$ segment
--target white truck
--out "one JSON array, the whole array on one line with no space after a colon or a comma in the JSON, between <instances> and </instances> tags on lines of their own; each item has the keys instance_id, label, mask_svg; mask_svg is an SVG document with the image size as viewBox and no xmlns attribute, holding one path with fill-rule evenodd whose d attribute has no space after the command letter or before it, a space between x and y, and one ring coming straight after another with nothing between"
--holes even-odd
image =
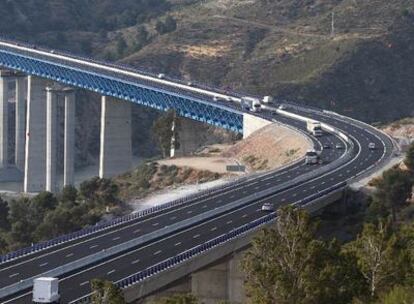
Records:
<instances>
[{"instance_id":1,"label":"white truck","mask_svg":"<svg viewBox=\"0 0 414 304\"><path fill-rule=\"evenodd\" d=\"M272 103L274 99L273 98L272 96L264 96L262 101L263 101L264 104L268 104Z\"/></svg>"},{"instance_id":2,"label":"white truck","mask_svg":"<svg viewBox=\"0 0 414 304\"><path fill-rule=\"evenodd\" d=\"M33 303L59 303L60 298L59 291L59 281L57 278L45 277L42 277L34 279L33 290Z\"/></svg>"},{"instance_id":3,"label":"white truck","mask_svg":"<svg viewBox=\"0 0 414 304\"><path fill-rule=\"evenodd\" d=\"M323 135L322 126L321 128L321 123L317 121L309 120L307 122L307 129L309 133L316 137L322 136Z\"/></svg>"},{"instance_id":4,"label":"white truck","mask_svg":"<svg viewBox=\"0 0 414 304\"><path fill-rule=\"evenodd\" d=\"M313 149L309 150L308 150L305 155L305 164L308 165L316 164L320 163L320 152L317 151Z\"/></svg>"},{"instance_id":5,"label":"white truck","mask_svg":"<svg viewBox=\"0 0 414 304\"><path fill-rule=\"evenodd\" d=\"M259 99L251 97L242 97L241 100L241 106L244 110L248 110L254 112L260 112L261 110L261 104Z\"/></svg>"}]
</instances>

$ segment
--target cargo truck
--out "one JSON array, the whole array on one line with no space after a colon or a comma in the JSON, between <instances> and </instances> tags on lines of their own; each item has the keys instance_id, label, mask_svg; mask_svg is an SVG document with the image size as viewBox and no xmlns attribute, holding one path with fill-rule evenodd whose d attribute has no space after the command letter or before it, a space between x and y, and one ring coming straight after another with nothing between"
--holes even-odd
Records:
<instances>
[{"instance_id":1,"label":"cargo truck","mask_svg":"<svg viewBox=\"0 0 414 304\"><path fill-rule=\"evenodd\" d=\"M307 129L309 133L316 137L322 136L323 135L322 126L321 128L321 123L317 121L307 121Z\"/></svg>"},{"instance_id":2,"label":"cargo truck","mask_svg":"<svg viewBox=\"0 0 414 304\"><path fill-rule=\"evenodd\" d=\"M59 282L57 278L45 277L42 277L34 279L33 290L33 303L51 303L55 304L59 303L60 298L59 291L59 285L58 287Z\"/></svg>"},{"instance_id":3,"label":"cargo truck","mask_svg":"<svg viewBox=\"0 0 414 304\"><path fill-rule=\"evenodd\" d=\"M250 97L242 97L241 100L241 106L244 110L248 110L254 112L260 112L261 110L261 104L259 99Z\"/></svg>"}]
</instances>

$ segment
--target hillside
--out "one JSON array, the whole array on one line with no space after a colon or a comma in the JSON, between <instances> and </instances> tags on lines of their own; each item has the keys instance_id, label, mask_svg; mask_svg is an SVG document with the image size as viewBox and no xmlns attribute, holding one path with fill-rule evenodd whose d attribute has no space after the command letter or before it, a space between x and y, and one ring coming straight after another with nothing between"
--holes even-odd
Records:
<instances>
[{"instance_id":1,"label":"hillside","mask_svg":"<svg viewBox=\"0 0 414 304\"><path fill-rule=\"evenodd\" d=\"M335 110L370 122L379 121L389 121L414 113L414 105L412 101L414 69L412 51L414 47L414 2L407 0L278 0L142 0L138 1L92 0L87 2L80 0L17 0L1 2L0 9L3 17L0 21L0 29L2 33L57 48L65 49L107 60L118 60L138 67L179 77L241 91L266 95L270 94ZM335 32L331 35L332 12L334 16Z\"/></svg>"}]
</instances>

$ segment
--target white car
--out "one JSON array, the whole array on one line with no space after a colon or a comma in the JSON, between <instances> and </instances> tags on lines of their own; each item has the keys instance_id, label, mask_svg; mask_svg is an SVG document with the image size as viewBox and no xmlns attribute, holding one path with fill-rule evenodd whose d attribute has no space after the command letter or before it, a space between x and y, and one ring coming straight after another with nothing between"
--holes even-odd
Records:
<instances>
[{"instance_id":1,"label":"white car","mask_svg":"<svg viewBox=\"0 0 414 304\"><path fill-rule=\"evenodd\" d=\"M264 211L269 212L273 212L275 210L273 204L269 203L264 203L262 206L261 210Z\"/></svg>"},{"instance_id":2,"label":"white car","mask_svg":"<svg viewBox=\"0 0 414 304\"><path fill-rule=\"evenodd\" d=\"M159 80L160 79L164 79L165 78L165 74L161 73L159 74L158 75Z\"/></svg>"},{"instance_id":3,"label":"white car","mask_svg":"<svg viewBox=\"0 0 414 304\"><path fill-rule=\"evenodd\" d=\"M376 147L375 143L371 142L372 143L369 143L368 147L371 151L372 150L376 149Z\"/></svg>"},{"instance_id":4,"label":"white car","mask_svg":"<svg viewBox=\"0 0 414 304\"><path fill-rule=\"evenodd\" d=\"M343 149L343 146L340 144L336 144L335 148L336 146L336 149Z\"/></svg>"}]
</instances>

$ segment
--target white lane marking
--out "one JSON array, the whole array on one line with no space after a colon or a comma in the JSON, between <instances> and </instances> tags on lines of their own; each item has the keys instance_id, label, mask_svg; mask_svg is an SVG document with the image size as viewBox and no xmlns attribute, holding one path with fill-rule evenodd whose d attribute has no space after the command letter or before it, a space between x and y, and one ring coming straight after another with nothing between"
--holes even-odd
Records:
<instances>
[{"instance_id":1,"label":"white lane marking","mask_svg":"<svg viewBox=\"0 0 414 304\"><path fill-rule=\"evenodd\" d=\"M292 196L295 197L297 196L297 193L293 193Z\"/></svg>"},{"instance_id":2,"label":"white lane marking","mask_svg":"<svg viewBox=\"0 0 414 304\"><path fill-rule=\"evenodd\" d=\"M141 261L138 259L131 262L132 265L139 263Z\"/></svg>"},{"instance_id":3,"label":"white lane marking","mask_svg":"<svg viewBox=\"0 0 414 304\"><path fill-rule=\"evenodd\" d=\"M191 210L187 211L187 214L192 214L193 212L194 211Z\"/></svg>"},{"instance_id":4,"label":"white lane marking","mask_svg":"<svg viewBox=\"0 0 414 304\"><path fill-rule=\"evenodd\" d=\"M192 237L195 239L200 237L200 234L197 234Z\"/></svg>"},{"instance_id":5,"label":"white lane marking","mask_svg":"<svg viewBox=\"0 0 414 304\"><path fill-rule=\"evenodd\" d=\"M100 246L96 244L91 246L90 245L89 249L92 249L97 247Z\"/></svg>"},{"instance_id":6,"label":"white lane marking","mask_svg":"<svg viewBox=\"0 0 414 304\"><path fill-rule=\"evenodd\" d=\"M121 238L119 236L117 237L112 238L113 241L119 240Z\"/></svg>"},{"instance_id":7,"label":"white lane marking","mask_svg":"<svg viewBox=\"0 0 414 304\"><path fill-rule=\"evenodd\" d=\"M231 195L230 197L231 199L235 197L235 195Z\"/></svg>"},{"instance_id":8,"label":"white lane marking","mask_svg":"<svg viewBox=\"0 0 414 304\"><path fill-rule=\"evenodd\" d=\"M12 278L17 276L21 273L15 273L11 275L10 274L9 278Z\"/></svg>"},{"instance_id":9,"label":"white lane marking","mask_svg":"<svg viewBox=\"0 0 414 304\"><path fill-rule=\"evenodd\" d=\"M65 256L66 258L70 257L74 255L73 253L70 253Z\"/></svg>"},{"instance_id":10,"label":"white lane marking","mask_svg":"<svg viewBox=\"0 0 414 304\"><path fill-rule=\"evenodd\" d=\"M39 267L43 267L49 264L47 263L49 262L46 262L41 264L40 263Z\"/></svg>"},{"instance_id":11,"label":"white lane marking","mask_svg":"<svg viewBox=\"0 0 414 304\"><path fill-rule=\"evenodd\" d=\"M88 281L86 281L84 282L83 282L79 285L82 286L86 285L90 282Z\"/></svg>"},{"instance_id":12,"label":"white lane marking","mask_svg":"<svg viewBox=\"0 0 414 304\"><path fill-rule=\"evenodd\" d=\"M135 234L136 234L140 232L142 230L140 229L136 229L136 230L132 232Z\"/></svg>"},{"instance_id":13,"label":"white lane marking","mask_svg":"<svg viewBox=\"0 0 414 304\"><path fill-rule=\"evenodd\" d=\"M202 208L207 208L207 205L203 205Z\"/></svg>"},{"instance_id":14,"label":"white lane marking","mask_svg":"<svg viewBox=\"0 0 414 304\"><path fill-rule=\"evenodd\" d=\"M154 227L159 225L158 221L157 223L152 224L153 227L154 225Z\"/></svg>"},{"instance_id":15,"label":"white lane marking","mask_svg":"<svg viewBox=\"0 0 414 304\"><path fill-rule=\"evenodd\" d=\"M155 252L154 255L154 256L159 254L163 252L160 250L159 250Z\"/></svg>"},{"instance_id":16,"label":"white lane marking","mask_svg":"<svg viewBox=\"0 0 414 304\"><path fill-rule=\"evenodd\" d=\"M107 272L107 275L109 275L115 272L115 270L110 270L112 271Z\"/></svg>"},{"instance_id":17,"label":"white lane marking","mask_svg":"<svg viewBox=\"0 0 414 304\"><path fill-rule=\"evenodd\" d=\"M228 220L226 224L230 224L234 222L231 220L229 220L229 222Z\"/></svg>"},{"instance_id":18,"label":"white lane marking","mask_svg":"<svg viewBox=\"0 0 414 304\"><path fill-rule=\"evenodd\" d=\"M286 201L286 198L282 198L281 200L282 202Z\"/></svg>"},{"instance_id":19,"label":"white lane marking","mask_svg":"<svg viewBox=\"0 0 414 304\"><path fill-rule=\"evenodd\" d=\"M245 214L241 216L243 217L241 218L245 218L249 215Z\"/></svg>"},{"instance_id":20,"label":"white lane marking","mask_svg":"<svg viewBox=\"0 0 414 304\"><path fill-rule=\"evenodd\" d=\"M173 246L177 246L176 247L181 245L183 243L179 242L177 243Z\"/></svg>"},{"instance_id":21,"label":"white lane marking","mask_svg":"<svg viewBox=\"0 0 414 304\"><path fill-rule=\"evenodd\" d=\"M171 218L170 216L170 220L174 220L178 218L176 216L172 216Z\"/></svg>"},{"instance_id":22,"label":"white lane marking","mask_svg":"<svg viewBox=\"0 0 414 304\"><path fill-rule=\"evenodd\" d=\"M213 231L217 230L217 227L213 227L212 229L211 227L211 231Z\"/></svg>"},{"instance_id":23,"label":"white lane marking","mask_svg":"<svg viewBox=\"0 0 414 304\"><path fill-rule=\"evenodd\" d=\"M265 184L267 185L265 186L269 186L271 183L271 182L269 182Z\"/></svg>"}]
</instances>

